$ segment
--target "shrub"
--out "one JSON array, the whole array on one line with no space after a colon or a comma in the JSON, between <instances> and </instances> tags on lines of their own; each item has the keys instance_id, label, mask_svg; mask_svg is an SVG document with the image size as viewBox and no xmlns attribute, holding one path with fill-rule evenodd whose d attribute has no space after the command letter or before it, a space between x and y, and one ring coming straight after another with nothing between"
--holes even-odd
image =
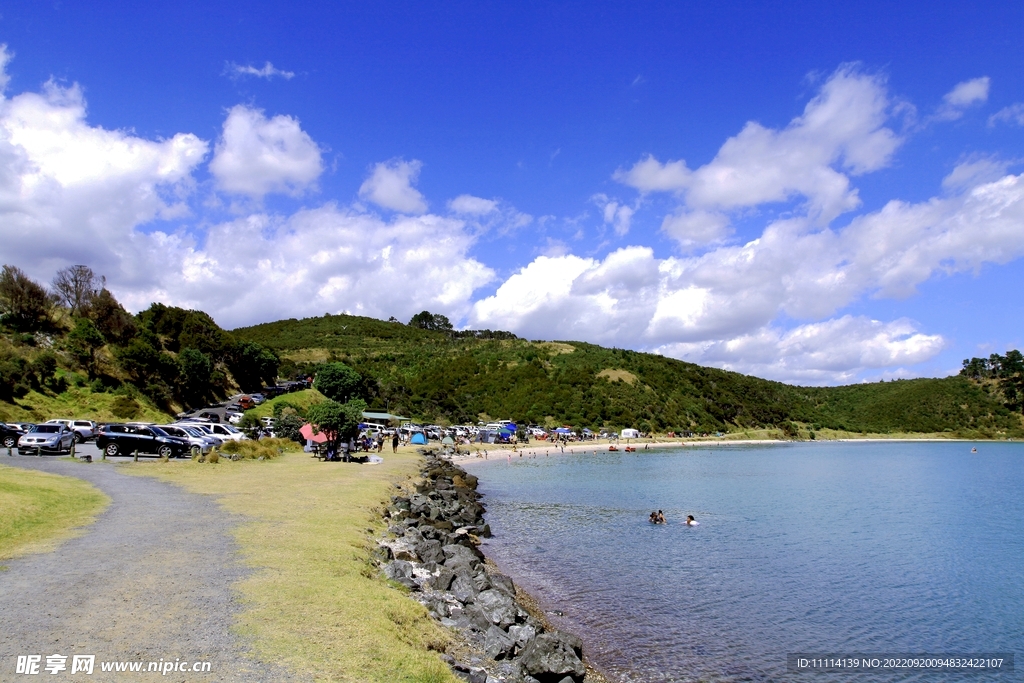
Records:
<instances>
[{"instance_id":1,"label":"shrub","mask_svg":"<svg viewBox=\"0 0 1024 683\"><path fill-rule=\"evenodd\" d=\"M219 462L219 455L217 451L213 450L207 455L206 462L215 464Z\"/></svg>"},{"instance_id":2,"label":"shrub","mask_svg":"<svg viewBox=\"0 0 1024 683\"><path fill-rule=\"evenodd\" d=\"M287 450L296 450L296 444L286 439L274 438L269 438L258 441L230 441L222 445L220 449L224 454L239 455L239 459L272 459L277 457Z\"/></svg>"}]
</instances>

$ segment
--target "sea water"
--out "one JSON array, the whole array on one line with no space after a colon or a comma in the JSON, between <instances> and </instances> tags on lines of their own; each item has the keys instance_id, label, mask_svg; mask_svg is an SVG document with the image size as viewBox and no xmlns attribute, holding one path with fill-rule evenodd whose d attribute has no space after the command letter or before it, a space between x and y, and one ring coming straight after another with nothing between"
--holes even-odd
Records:
<instances>
[{"instance_id":1,"label":"sea water","mask_svg":"<svg viewBox=\"0 0 1024 683\"><path fill-rule=\"evenodd\" d=\"M539 599L557 625L583 636L589 656L615 681L841 681L1024 680L1024 660L1012 672L961 675L909 670L871 674L794 673L786 668L788 653L970 654L1024 652L1024 443L834 442L760 446L710 446L629 453L577 448L576 453L474 463L493 536L483 550ZM648 514L663 509L668 524L650 524ZM682 523L691 513L700 523L692 528Z\"/></svg>"}]
</instances>

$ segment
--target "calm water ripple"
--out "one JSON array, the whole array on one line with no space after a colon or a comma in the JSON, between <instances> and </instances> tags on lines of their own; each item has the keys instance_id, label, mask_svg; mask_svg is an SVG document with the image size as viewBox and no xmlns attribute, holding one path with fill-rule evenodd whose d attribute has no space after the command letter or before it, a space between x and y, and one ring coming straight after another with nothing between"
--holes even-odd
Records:
<instances>
[{"instance_id":1,"label":"calm water ripple","mask_svg":"<svg viewBox=\"0 0 1024 683\"><path fill-rule=\"evenodd\" d=\"M584 636L591 658L612 677L625 682L847 681L1023 681L1024 660L1015 672L996 676L924 673L831 675L787 673L787 652L981 653L1013 651L1024 643L1024 445L1013 443L828 443L759 447L728 447L528 458L469 465L480 478L494 536L484 550L548 607L565 613L553 621ZM653 510L662 509L670 523L651 526L646 517ZM696 528L681 523L689 513L701 522Z\"/></svg>"}]
</instances>

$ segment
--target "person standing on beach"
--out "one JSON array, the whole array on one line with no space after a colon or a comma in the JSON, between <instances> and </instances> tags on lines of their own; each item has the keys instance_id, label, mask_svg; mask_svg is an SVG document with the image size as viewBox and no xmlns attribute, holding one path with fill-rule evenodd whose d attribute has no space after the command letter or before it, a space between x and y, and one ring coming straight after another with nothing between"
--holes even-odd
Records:
<instances>
[{"instance_id":1,"label":"person standing on beach","mask_svg":"<svg viewBox=\"0 0 1024 683\"><path fill-rule=\"evenodd\" d=\"M397 449L399 442L399 436L396 430L392 438L392 443L393 453L397 453Z\"/></svg>"}]
</instances>

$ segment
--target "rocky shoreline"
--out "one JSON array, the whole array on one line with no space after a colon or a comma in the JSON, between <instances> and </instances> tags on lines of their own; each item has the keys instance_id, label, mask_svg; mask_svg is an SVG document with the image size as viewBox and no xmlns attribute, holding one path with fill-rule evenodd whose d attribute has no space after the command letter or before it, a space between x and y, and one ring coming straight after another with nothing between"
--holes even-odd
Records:
<instances>
[{"instance_id":1,"label":"rocky shoreline","mask_svg":"<svg viewBox=\"0 0 1024 683\"><path fill-rule=\"evenodd\" d=\"M384 515L389 524L386 536L380 540L376 558L387 578L410 589L412 597L424 605L435 619L459 635L462 647L456 648L458 656L443 655L456 675L473 683L589 683L604 680L583 663L583 642L574 635L551 628L539 613L526 609L533 601L517 590L511 578L499 572L478 549L480 538L491 536L477 488L477 478L451 462L450 453L423 448L422 480L415 484L415 491L400 490L385 508Z\"/></svg>"}]
</instances>

